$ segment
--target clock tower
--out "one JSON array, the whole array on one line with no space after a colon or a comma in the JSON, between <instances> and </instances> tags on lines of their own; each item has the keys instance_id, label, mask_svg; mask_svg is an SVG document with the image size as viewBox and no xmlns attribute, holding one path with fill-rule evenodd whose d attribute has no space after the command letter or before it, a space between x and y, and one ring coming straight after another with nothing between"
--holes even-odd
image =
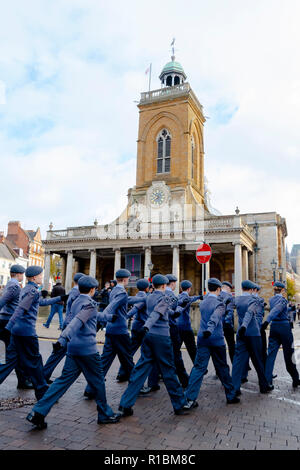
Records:
<instances>
[{"instance_id":1,"label":"clock tower","mask_svg":"<svg viewBox=\"0 0 300 470\"><path fill-rule=\"evenodd\" d=\"M187 81L183 68L173 55L170 62L165 65L160 75L161 85L160 89L142 93L138 106L140 115L139 120L137 155L136 186L130 190L129 194L135 201L150 205L154 208L159 207L167 202L186 204L204 204L204 160L203 129L205 120L202 107Z\"/></svg>"}]
</instances>

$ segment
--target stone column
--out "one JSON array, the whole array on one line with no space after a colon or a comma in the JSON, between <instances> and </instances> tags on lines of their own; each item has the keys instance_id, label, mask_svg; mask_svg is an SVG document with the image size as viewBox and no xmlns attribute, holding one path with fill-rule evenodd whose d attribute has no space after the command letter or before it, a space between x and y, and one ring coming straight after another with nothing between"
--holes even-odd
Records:
<instances>
[{"instance_id":1,"label":"stone column","mask_svg":"<svg viewBox=\"0 0 300 470\"><path fill-rule=\"evenodd\" d=\"M249 279L249 265L248 256L248 252L247 248L244 247L242 250L242 255L243 261L242 259L243 276L243 280L245 280Z\"/></svg>"},{"instance_id":2,"label":"stone column","mask_svg":"<svg viewBox=\"0 0 300 470\"><path fill-rule=\"evenodd\" d=\"M115 253L114 268L114 279L115 277L116 271L118 271L121 267L121 252L120 248L116 248L114 249Z\"/></svg>"},{"instance_id":3,"label":"stone column","mask_svg":"<svg viewBox=\"0 0 300 470\"><path fill-rule=\"evenodd\" d=\"M242 249L241 242L233 242L234 247L235 245L234 260L234 277L235 297L241 294L242 271Z\"/></svg>"},{"instance_id":4,"label":"stone column","mask_svg":"<svg viewBox=\"0 0 300 470\"><path fill-rule=\"evenodd\" d=\"M180 274L180 263L179 250L179 246L177 245L172 245L173 251L172 273L173 274L177 277L178 281L176 285L176 288L174 292L177 296L179 294Z\"/></svg>"},{"instance_id":5,"label":"stone column","mask_svg":"<svg viewBox=\"0 0 300 470\"><path fill-rule=\"evenodd\" d=\"M90 276L95 277L96 275L96 250L90 250L90 261L89 274Z\"/></svg>"},{"instance_id":6,"label":"stone column","mask_svg":"<svg viewBox=\"0 0 300 470\"><path fill-rule=\"evenodd\" d=\"M67 255L66 276L65 279L65 286L66 294L67 292L68 294L72 287L73 268L73 252L68 250Z\"/></svg>"},{"instance_id":7,"label":"stone column","mask_svg":"<svg viewBox=\"0 0 300 470\"><path fill-rule=\"evenodd\" d=\"M50 253L45 253L44 262L44 278L43 285L44 289L48 291L49 290L50 272Z\"/></svg>"},{"instance_id":8,"label":"stone column","mask_svg":"<svg viewBox=\"0 0 300 470\"><path fill-rule=\"evenodd\" d=\"M148 265L151 261L151 247L145 247L144 264L144 276L147 280L148 279L150 275L150 271L148 267Z\"/></svg>"}]
</instances>

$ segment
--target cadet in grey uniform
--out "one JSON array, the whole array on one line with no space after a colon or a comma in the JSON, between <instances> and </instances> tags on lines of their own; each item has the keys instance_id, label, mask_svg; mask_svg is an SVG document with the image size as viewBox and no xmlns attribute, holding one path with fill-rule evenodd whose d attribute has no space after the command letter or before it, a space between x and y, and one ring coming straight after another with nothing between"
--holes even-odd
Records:
<instances>
[{"instance_id":1,"label":"cadet in grey uniform","mask_svg":"<svg viewBox=\"0 0 300 470\"><path fill-rule=\"evenodd\" d=\"M6 327L18 304L21 291L19 283L23 281L25 270L23 266L16 264L11 266L10 271L10 281L8 282L0 299L0 339L5 343L6 353L6 363L15 362L17 359L17 353L13 344L10 345L11 336L10 331L6 329ZM18 364L15 369L18 381L17 389L32 389L33 386L29 379L25 377L26 376Z\"/></svg>"}]
</instances>

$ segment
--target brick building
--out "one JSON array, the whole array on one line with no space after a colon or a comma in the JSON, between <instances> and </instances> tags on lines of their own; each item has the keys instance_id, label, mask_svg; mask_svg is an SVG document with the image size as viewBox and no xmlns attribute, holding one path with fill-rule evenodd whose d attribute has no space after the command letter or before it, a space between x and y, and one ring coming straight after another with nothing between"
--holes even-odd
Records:
<instances>
[{"instance_id":1,"label":"brick building","mask_svg":"<svg viewBox=\"0 0 300 470\"><path fill-rule=\"evenodd\" d=\"M162 85L160 89L142 93L139 103L139 125L137 145L136 185L128 191L128 204L122 214L110 224L99 226L96 220L93 226L71 227L61 230L54 230L51 223L45 242L45 283L50 277L50 257L54 252L62 257L62 275L67 291L71 288L73 273L78 270L96 276L101 284L114 277L116 270L122 266L128 268L133 274L131 284L139 277L147 277L151 274L172 272L180 279L191 279L196 293L200 288L203 276L201 266L195 261L195 251L201 241L205 240L212 247L213 255L207 266L206 280L209 275L233 282L236 294L240 293L240 284L243 279L249 278L261 284L264 296L268 298L272 294L271 284L273 277L272 261L274 260L282 278L286 278L285 241L287 234L285 219L275 212L242 214L237 208L235 214L218 215L210 209L204 182L204 129L205 119L202 107L186 78L183 68L172 55L172 60L163 69L160 75Z\"/></svg>"},{"instance_id":2,"label":"brick building","mask_svg":"<svg viewBox=\"0 0 300 470\"><path fill-rule=\"evenodd\" d=\"M21 227L21 223L18 221L10 221L8 224L7 236L6 238L11 244L14 250L21 249L23 253L28 259L30 265L36 265L44 267L44 250L42 242L40 230L38 227L36 231L30 230L25 230Z\"/></svg>"}]
</instances>

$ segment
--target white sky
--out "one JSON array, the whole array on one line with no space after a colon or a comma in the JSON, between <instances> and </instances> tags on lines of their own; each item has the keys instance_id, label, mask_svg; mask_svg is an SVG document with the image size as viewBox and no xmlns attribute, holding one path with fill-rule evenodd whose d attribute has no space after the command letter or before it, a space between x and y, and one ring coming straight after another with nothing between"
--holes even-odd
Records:
<instances>
[{"instance_id":1,"label":"white sky","mask_svg":"<svg viewBox=\"0 0 300 470\"><path fill-rule=\"evenodd\" d=\"M299 55L300 33L300 2L296 0L191 0L187 3L175 0L157 1L51 0L12 0L1 5L0 28L0 230L6 230L8 220L20 220L24 228L33 229L40 225L44 237L50 221L54 222L54 230L68 226L91 225L97 216L99 223L108 223L121 213L127 202L127 190L135 184L136 150L138 111L134 102L148 86L145 70L152 61L152 89L160 87L158 76L164 64L170 60L170 42L176 36L176 58L183 66L190 84L204 107L204 114L209 117L205 126L205 170L212 196L212 205L225 214L233 213L237 204L242 212L276 211L286 219L289 235L287 240L289 248L295 243L300 243L300 193L299 189L300 167L300 66Z\"/></svg>"}]
</instances>

